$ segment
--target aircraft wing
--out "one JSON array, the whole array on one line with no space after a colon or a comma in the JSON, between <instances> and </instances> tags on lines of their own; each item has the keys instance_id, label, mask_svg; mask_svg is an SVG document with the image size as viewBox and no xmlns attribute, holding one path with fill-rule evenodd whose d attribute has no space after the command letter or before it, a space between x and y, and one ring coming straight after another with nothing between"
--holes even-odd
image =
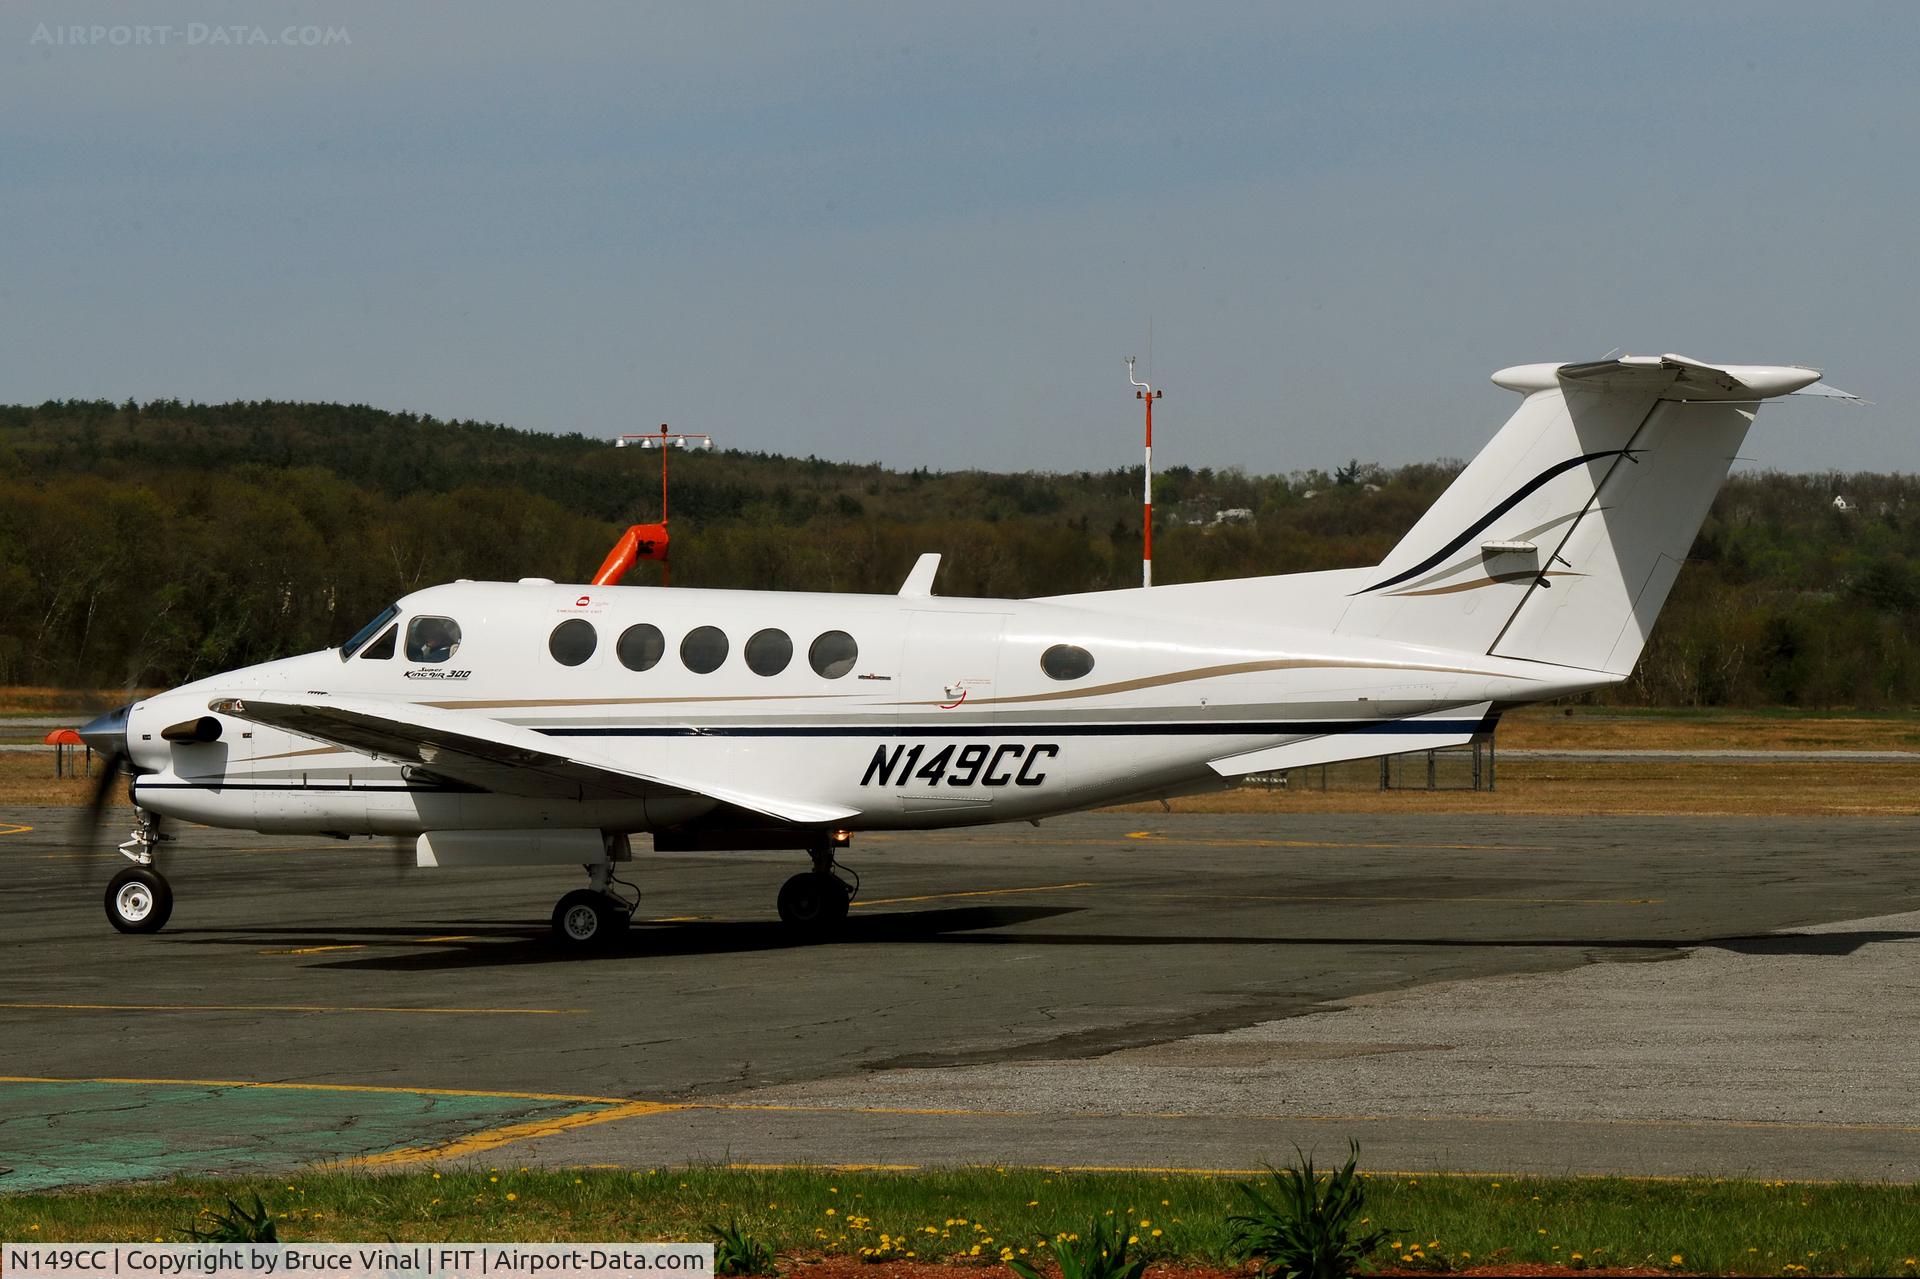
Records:
<instances>
[{"instance_id":1,"label":"aircraft wing","mask_svg":"<svg viewBox=\"0 0 1920 1279\"><path fill-rule=\"evenodd\" d=\"M540 798L585 798L702 795L761 815L799 824L825 824L856 816L858 810L814 802L759 795L705 782L637 772L598 754L555 751L553 739L528 729L432 707L363 699L274 695L216 699L208 704L211 711L312 738L370 756L420 768L440 777L500 793Z\"/></svg>"},{"instance_id":2,"label":"aircraft wing","mask_svg":"<svg viewBox=\"0 0 1920 1279\"><path fill-rule=\"evenodd\" d=\"M1468 744L1487 724L1491 703L1484 702L1403 719L1372 721L1344 731L1330 733L1210 761L1209 767L1222 776L1230 777L1259 772L1269 772L1385 755L1443 748Z\"/></svg>"}]
</instances>

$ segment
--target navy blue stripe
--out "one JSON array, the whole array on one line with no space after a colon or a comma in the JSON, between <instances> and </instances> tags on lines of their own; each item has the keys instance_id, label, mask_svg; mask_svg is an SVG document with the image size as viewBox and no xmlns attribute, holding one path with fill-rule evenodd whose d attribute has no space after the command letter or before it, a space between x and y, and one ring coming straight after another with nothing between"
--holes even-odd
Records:
<instances>
[{"instance_id":1,"label":"navy blue stripe","mask_svg":"<svg viewBox=\"0 0 1920 1279\"><path fill-rule=\"evenodd\" d=\"M1557 476L1574 468L1603 458L1623 456L1627 450L1613 450L1584 455L1559 463L1535 476L1473 524L1420 563L1392 577L1367 588L1357 593L1368 593L1398 584L1430 569L1455 552L1533 492Z\"/></svg>"},{"instance_id":2,"label":"navy blue stripe","mask_svg":"<svg viewBox=\"0 0 1920 1279\"><path fill-rule=\"evenodd\" d=\"M217 781L159 782L136 780L135 789L271 790L344 792L415 793L430 794L453 793L488 793L480 788L456 783L428 786L415 785L319 784Z\"/></svg>"},{"instance_id":3,"label":"navy blue stripe","mask_svg":"<svg viewBox=\"0 0 1920 1279\"><path fill-rule=\"evenodd\" d=\"M726 726L667 725L631 727L551 727L534 730L548 736L613 738L618 737L996 737L1073 736L1316 735L1338 733L1385 735L1478 731L1486 721L1479 719L1439 720L1326 721L1081 723L971 723L901 725L892 723L776 726L772 725Z\"/></svg>"}]
</instances>

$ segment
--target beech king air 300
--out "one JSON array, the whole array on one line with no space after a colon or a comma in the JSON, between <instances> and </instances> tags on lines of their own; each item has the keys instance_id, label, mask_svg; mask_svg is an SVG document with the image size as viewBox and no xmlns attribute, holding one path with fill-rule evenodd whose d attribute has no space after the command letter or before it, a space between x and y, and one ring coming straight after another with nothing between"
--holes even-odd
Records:
<instances>
[{"instance_id":1,"label":"beech king air 300","mask_svg":"<svg viewBox=\"0 0 1920 1279\"><path fill-rule=\"evenodd\" d=\"M657 851L793 849L812 861L778 892L779 916L801 934L831 934L857 890L836 857L857 831L927 829L1019 820L1222 787L1241 775L1467 743L1513 706L1605 687L1628 677L1761 400L1794 393L1846 397L1805 367L1712 365L1672 355L1509 367L1493 381L1524 396L1520 408L1381 563L1373 567L1019 600L935 597L936 556L924 556L896 596L461 581L412 593L388 607L339 648L255 665L143 699L86 725L84 739L128 767L138 823L105 903L122 932L158 931L171 913L172 893L154 863L163 818L266 832L414 837L416 863L426 867L583 866L588 884L561 897L551 919L558 942L576 950L608 945L627 929L639 894L616 875L643 832Z\"/></svg>"}]
</instances>

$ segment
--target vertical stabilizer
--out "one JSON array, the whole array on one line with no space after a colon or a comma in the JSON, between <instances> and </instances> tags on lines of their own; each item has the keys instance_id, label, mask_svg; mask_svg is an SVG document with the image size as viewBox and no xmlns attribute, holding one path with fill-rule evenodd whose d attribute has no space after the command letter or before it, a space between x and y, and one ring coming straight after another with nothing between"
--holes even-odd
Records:
<instances>
[{"instance_id":1,"label":"vertical stabilizer","mask_svg":"<svg viewBox=\"0 0 1920 1279\"><path fill-rule=\"evenodd\" d=\"M1630 671L1761 400L1815 384L1819 373L1798 367L1710 365L1676 356L1623 358L1586 364L1521 366L1496 373L1494 381L1526 396L1517 412L1350 599L1337 631L1545 662L1622 676Z\"/></svg>"}]
</instances>

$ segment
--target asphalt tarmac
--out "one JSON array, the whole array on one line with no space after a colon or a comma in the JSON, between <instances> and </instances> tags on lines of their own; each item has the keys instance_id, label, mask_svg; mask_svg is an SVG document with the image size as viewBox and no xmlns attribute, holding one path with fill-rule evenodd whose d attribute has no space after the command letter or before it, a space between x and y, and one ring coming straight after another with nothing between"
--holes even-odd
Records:
<instances>
[{"instance_id":1,"label":"asphalt tarmac","mask_svg":"<svg viewBox=\"0 0 1920 1279\"><path fill-rule=\"evenodd\" d=\"M119 832L79 852L73 811L45 808L0 817L0 1168L0 1191L165 1174L363 1161L379 1168L467 1160L647 1166L688 1161L900 1165L989 1162L1081 1167L1240 1169L1358 1136L1373 1168L1900 1178L1920 1177L1920 1126L1909 1113L1920 1033L1920 861L1913 823L1901 820L1087 815L1031 826L858 838L848 858L864 886L842 941L795 946L774 919L773 894L804 859L786 854L646 855L632 869L647 898L627 946L605 958L563 959L545 941L547 913L577 874L403 870L387 845L183 829L162 863L178 894L167 931L147 938L116 935L99 905Z\"/></svg>"}]
</instances>

